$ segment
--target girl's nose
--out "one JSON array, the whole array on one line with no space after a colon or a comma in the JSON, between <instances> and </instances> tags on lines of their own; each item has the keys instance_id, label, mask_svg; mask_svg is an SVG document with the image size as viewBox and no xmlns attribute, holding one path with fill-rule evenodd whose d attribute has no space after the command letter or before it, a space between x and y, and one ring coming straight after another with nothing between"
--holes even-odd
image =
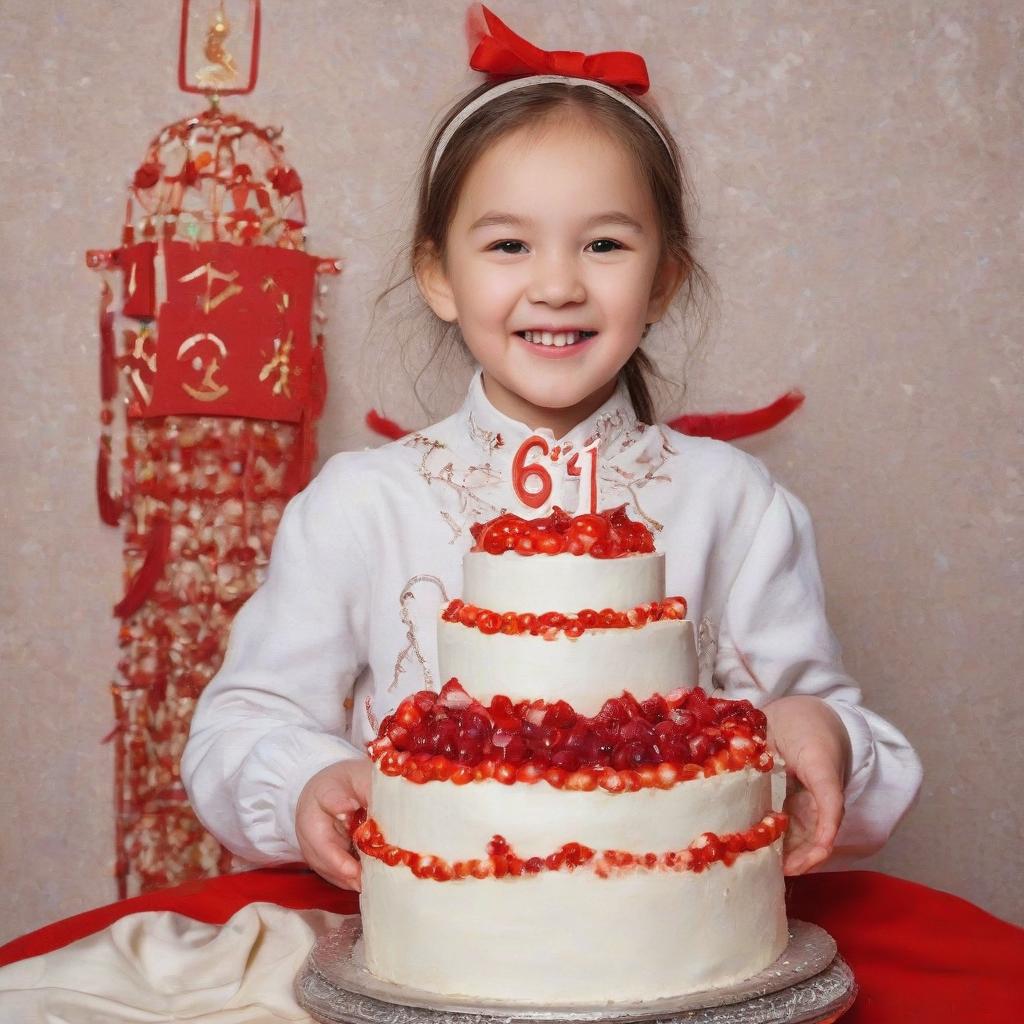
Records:
<instances>
[{"instance_id":1,"label":"girl's nose","mask_svg":"<svg viewBox=\"0 0 1024 1024\"><path fill-rule=\"evenodd\" d=\"M532 302L556 306L585 301L586 292L576 260L560 256L554 256L549 258L535 260L533 272L526 297Z\"/></svg>"}]
</instances>

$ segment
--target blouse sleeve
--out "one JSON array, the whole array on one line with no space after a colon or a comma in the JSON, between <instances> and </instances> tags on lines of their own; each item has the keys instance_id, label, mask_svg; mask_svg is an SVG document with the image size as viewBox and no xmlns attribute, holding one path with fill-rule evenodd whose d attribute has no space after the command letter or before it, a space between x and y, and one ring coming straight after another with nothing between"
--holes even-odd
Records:
<instances>
[{"instance_id":1,"label":"blouse sleeve","mask_svg":"<svg viewBox=\"0 0 1024 1024\"><path fill-rule=\"evenodd\" d=\"M344 701L366 661L366 569L362 553L345 517L343 456L334 456L305 490L288 502L279 525L265 582L242 607L233 623L224 662L199 699L181 762L181 779L202 824L229 849L253 863L276 863L301 860L294 823L297 800L304 785L315 773L333 762L365 756L365 752L340 736L345 727Z\"/></svg>"},{"instance_id":2,"label":"blouse sleeve","mask_svg":"<svg viewBox=\"0 0 1024 1024\"><path fill-rule=\"evenodd\" d=\"M785 695L804 694L824 698L846 726L852 749L852 765L845 792L845 814L828 867L839 867L850 860L870 854L882 846L913 801L922 780L920 760L903 734L879 715L862 706L860 688L843 669L839 644L826 619L824 590L817 557L812 523L805 506L782 486L773 483L771 498L729 592L721 623L715 673L733 698L746 698L759 707Z\"/></svg>"}]
</instances>

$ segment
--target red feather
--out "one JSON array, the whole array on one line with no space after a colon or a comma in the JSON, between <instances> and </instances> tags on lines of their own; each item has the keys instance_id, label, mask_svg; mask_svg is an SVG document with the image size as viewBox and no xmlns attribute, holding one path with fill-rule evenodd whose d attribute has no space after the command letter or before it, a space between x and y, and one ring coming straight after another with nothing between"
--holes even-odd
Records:
<instances>
[{"instance_id":1,"label":"red feather","mask_svg":"<svg viewBox=\"0 0 1024 1024\"><path fill-rule=\"evenodd\" d=\"M96 471L96 491L99 510L101 520L108 525L117 526L120 520L123 510L122 500L111 495L109 484L109 474L111 454L111 443L109 437L103 436L100 440Z\"/></svg>"},{"instance_id":2,"label":"red feather","mask_svg":"<svg viewBox=\"0 0 1024 1024\"><path fill-rule=\"evenodd\" d=\"M366 414L365 421L368 427L375 432L391 439L398 439L411 432L402 427L394 421L380 415L375 410L371 410Z\"/></svg>"},{"instance_id":3,"label":"red feather","mask_svg":"<svg viewBox=\"0 0 1024 1024\"><path fill-rule=\"evenodd\" d=\"M668 426L690 436L709 437L726 441L748 436L764 431L776 425L793 413L804 402L805 396L799 389L793 389L764 407L744 412L723 412L708 414L690 414L668 421Z\"/></svg>"},{"instance_id":4,"label":"red feather","mask_svg":"<svg viewBox=\"0 0 1024 1024\"><path fill-rule=\"evenodd\" d=\"M124 619L138 610L149 596L163 573L169 551L171 532L169 520L166 515L161 513L154 517L149 540L149 548L143 564L129 585L123 599L114 607L114 616Z\"/></svg>"}]
</instances>

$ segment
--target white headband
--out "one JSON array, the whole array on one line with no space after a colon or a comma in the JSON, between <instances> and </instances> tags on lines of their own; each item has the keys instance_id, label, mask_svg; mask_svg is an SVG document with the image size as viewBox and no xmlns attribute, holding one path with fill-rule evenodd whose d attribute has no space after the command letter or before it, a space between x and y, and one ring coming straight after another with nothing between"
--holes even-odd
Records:
<instances>
[{"instance_id":1,"label":"white headband","mask_svg":"<svg viewBox=\"0 0 1024 1024\"><path fill-rule=\"evenodd\" d=\"M534 75L509 80L483 93L465 107L449 122L439 140L435 149L428 182L432 180L443 152L460 126L476 111L494 99L506 93L537 84L551 82L558 82L585 85L611 96L628 107L652 127L667 149L671 154L671 148L666 138L652 118L643 108L621 92L601 82L589 79L559 75Z\"/></svg>"}]
</instances>

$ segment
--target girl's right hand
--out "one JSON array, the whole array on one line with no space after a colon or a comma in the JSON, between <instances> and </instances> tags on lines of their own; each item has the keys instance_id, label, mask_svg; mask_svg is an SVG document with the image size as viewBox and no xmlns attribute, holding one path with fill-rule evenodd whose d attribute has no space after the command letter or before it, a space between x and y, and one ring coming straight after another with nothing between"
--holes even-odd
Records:
<instances>
[{"instance_id":1,"label":"girl's right hand","mask_svg":"<svg viewBox=\"0 0 1024 1024\"><path fill-rule=\"evenodd\" d=\"M349 828L353 813L360 808L367 806L370 786L371 763L368 757L331 764L311 777L302 789L297 803L295 825L300 850L307 864L323 877L339 887L361 891L361 873L359 861L353 854Z\"/></svg>"}]
</instances>

